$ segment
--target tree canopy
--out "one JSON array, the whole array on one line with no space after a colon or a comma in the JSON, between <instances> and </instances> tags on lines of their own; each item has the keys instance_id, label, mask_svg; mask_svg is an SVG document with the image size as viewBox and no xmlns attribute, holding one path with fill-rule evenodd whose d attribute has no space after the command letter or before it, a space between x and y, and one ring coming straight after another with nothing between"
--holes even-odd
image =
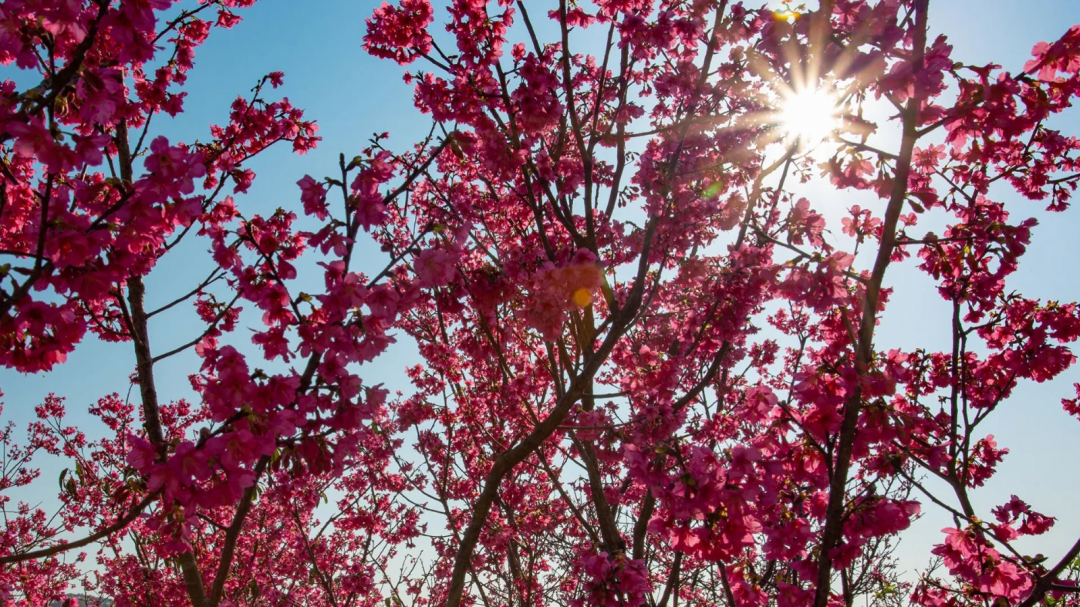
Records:
<instances>
[{"instance_id":1,"label":"tree canopy","mask_svg":"<svg viewBox=\"0 0 1080 607\"><path fill-rule=\"evenodd\" d=\"M1080 92L1080 24L1035 47L1018 72L954 57L947 36L930 33L936 0L833 0L780 10L727 0L452 0L437 9L429 0L404 0L374 8L360 42L370 55L399 63L429 135L395 151L381 133L277 200L246 200L254 158L276 145L304 154L320 143L316 122L276 92L285 75L272 71L230 106L228 123L174 142L157 132L154 116L181 114L196 51L212 33L233 27L256 0L6 0L0 7L0 63L20 76L0 83L0 365L15 372L51 374L90 339L127 344L138 365L114 394L46 398L30 425L0 428L0 601L7 607L69 603L127 606L649 606L1051 606L1079 604L1080 538L1065 538L1060 554L1029 554L1023 539L1054 532L1058 516L1018 497L987 507L977 496L1008 452L985 428L1001 407L1059 405L1009 401L1018 385L1057 378L1074 363L1080 308L1019 293L1013 281L1040 214L1066 217L1080 177L1080 139L1054 126ZM937 341L906 349L879 346L898 267L912 268L936 289L924 306L952 320ZM914 519L931 508L952 518L922 563L899 563L893 553ZM421 360L407 362L408 386L391 386L367 368L397 340L415 341ZM207 269L206 277L148 297L147 277L175 257ZM191 399L159 392L163 361L191 351ZM165 318L185 309L199 324L176 348L159 339ZM42 458L62 458L59 492L40 474ZM1080 417L1080 384L1058 398L1069 416ZM69 420L69 406L99 418L99 430ZM825 197L803 193L811 181L827 188Z\"/></svg>"}]
</instances>

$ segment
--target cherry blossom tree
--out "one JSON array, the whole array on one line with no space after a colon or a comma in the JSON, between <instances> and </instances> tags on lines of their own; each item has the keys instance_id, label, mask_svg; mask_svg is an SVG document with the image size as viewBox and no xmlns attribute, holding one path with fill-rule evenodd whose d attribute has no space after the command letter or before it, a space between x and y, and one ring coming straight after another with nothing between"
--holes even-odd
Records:
<instances>
[{"instance_id":1,"label":"cherry blossom tree","mask_svg":"<svg viewBox=\"0 0 1080 607\"><path fill-rule=\"evenodd\" d=\"M1026 298L1012 283L1040 212L1065 213L1080 176L1079 140L1050 126L1080 92L1080 25L1035 48L1021 72L965 63L931 27L931 0L825 0L811 10L772 10L726 0L450 1L444 22L428 0L407 0L375 9L362 41L369 54L401 63L432 134L403 153L389 150L381 136L323 180L299 175L299 211L250 212L230 196L250 187L249 159L279 141L302 153L316 144L315 126L287 102L263 99L283 78L269 73L204 142L173 143L152 134L152 116L179 112L194 50L214 27L230 27L248 2L219 0L179 9L168 0L138 2L19 0L0 7L0 59L41 77L32 89L3 84L0 251L7 259L0 284L0 363L22 372L50 371L85 337L131 343L137 362L130 398L106 394L90 409L109 431L96 441L66 421L63 400L42 403L24 441L5 428L0 501L7 520L0 544L0 590L14 606L61 598L76 582L119 605L777 605L1076 605L1080 538L1059 554L1028 555L1022 538L1053 532L1055 518L1017 496L984 512L975 498L1009 450L984 429L1021 382L1048 382L1071 366L1080 326L1077 304ZM896 267L907 264L935 286L950 328L941 343L906 350L879 346ZM199 238L215 270L159 309L146 309L145 279L160 259ZM415 340L422 359L396 394L365 380L362 364L381 354L395 337ZM930 552L931 567L895 561L895 549L916 516L932 508L953 519ZM38 483L34 455L67 459L55 517L4 494ZM154 364L191 348L202 362L190 377L197 398L169 401L156 394ZM175 349L151 349L152 319L179 305L194 306L202 330ZM386 254L385 269L362 273L353 251L361 238L373 238ZM295 288L301 254L316 259L324 280L317 294ZM63 554L94 547L94 565L77 567ZM837 222L826 208L846 196L860 197ZM802 194L810 181L830 184L832 201ZM1068 415L1080 417L1079 386L1061 401Z\"/></svg>"},{"instance_id":2,"label":"cherry blossom tree","mask_svg":"<svg viewBox=\"0 0 1080 607\"><path fill-rule=\"evenodd\" d=\"M0 364L21 372L50 372L86 337L130 343L137 363L128 397L105 395L90 410L110 432L96 441L65 421L65 403L54 396L40 406L26 442L19 443L11 426L4 431L2 492L29 485L39 473L30 463L35 453L61 456L73 465L60 476L60 509L53 515L0 495L6 521L0 553L0 591L6 604L42 605L60 598L82 572L56 555L94 545L98 556L85 585L122 605L221 605L266 590L233 571L238 562L269 564L262 569L279 594L309 597L303 559L274 561L279 543L304 544L312 510L290 511L326 475L341 476L347 465L377 452L362 446L376 430L369 422L381 416L386 391L363 383L347 366L372 359L391 342L386 331L417 292L383 284L385 274L366 278L351 268L357 233L372 220L362 205L388 204L408 188L409 179L386 197L377 192L408 160L368 150L340 167L341 207L330 208L325 184L300 180L302 211L316 219L320 229L312 234L296 228L296 212L241 207L231 194L243 194L253 181L249 160L274 144L287 143L299 154L317 145L316 126L286 100L268 101L265 96L282 84L282 73L270 73L228 108L228 123L189 143L173 143L153 133L154 117L183 111L185 81L196 50L214 28L231 28L252 0L216 0L174 10L172 1L129 2L9 2L0 9L0 59L40 78L39 84L20 91L10 79L3 84L0 115L2 191L0 251L7 260L0 271ZM200 239L215 267L204 279L159 298L170 303L148 310L145 276L190 239ZM198 402L162 399L156 390L155 364L193 348L202 362L190 377ZM192 306L202 326L185 344L152 347L154 320L177 306ZM312 294L293 291L297 258L307 249L320 250L325 290ZM245 300L257 312L252 351L242 352L223 339L238 326ZM78 540L63 534L83 530Z\"/></svg>"},{"instance_id":3,"label":"cherry blossom tree","mask_svg":"<svg viewBox=\"0 0 1080 607\"><path fill-rule=\"evenodd\" d=\"M1074 362L1067 345L1077 338L1076 306L1026 299L1005 286L1030 238L1033 220L1011 218L989 190L998 181L1054 211L1064 211L1076 183L1076 140L1046 127L1046 119L1068 107L1076 89L1076 27L1057 42L1038 46L1022 74L956 63L945 37L928 37L929 2L827 2L808 14L755 10L730 2L598 2L588 7L565 2L539 13L524 3L453 3L447 28L457 48L439 46L427 2L377 9L365 40L373 54L423 66L413 75L416 102L453 144L415 189L410 208L397 210L387 241L396 252L412 245L416 224L442 226L415 257L413 272L429 297L400 323L419 342L425 365L413 369L415 393L394 403L400 430L413 429L423 465L401 462L451 531L433 541L439 556L416 600L454 606L463 602L609 604L852 604L859 593L881 600L902 588L885 566L889 543L926 504L947 509L957 521L933 551L943 563L911 588L911 601L928 604L996 602L1031 605L1069 587L1061 578L1080 545L1042 564L1016 550L1016 537L1046 532L1054 522L1017 498L992 512L975 512L969 495L986 481L1005 451L977 428L1021 380L1046 381ZM873 341L889 295L888 268L909 259L934 280L953 317L950 352L878 350ZM835 238L812 201L794 195L788 182L808 179L818 166L838 190L867 190L882 201L876 208L854 207ZM824 96L840 123L824 131L833 154L821 160L800 125L785 124L787 116ZM896 150L873 145L875 130L899 130ZM891 109L877 124L867 116L876 101ZM926 490L927 475L945 482L947 495ZM607 41L596 52L573 49L587 39ZM921 221L945 226L940 236L919 227Z\"/></svg>"}]
</instances>

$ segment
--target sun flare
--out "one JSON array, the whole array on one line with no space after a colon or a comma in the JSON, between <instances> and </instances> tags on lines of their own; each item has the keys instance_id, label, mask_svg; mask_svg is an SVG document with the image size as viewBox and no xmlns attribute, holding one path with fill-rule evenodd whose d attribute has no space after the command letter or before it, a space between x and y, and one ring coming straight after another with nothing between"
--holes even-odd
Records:
<instances>
[{"instance_id":1,"label":"sun flare","mask_svg":"<svg viewBox=\"0 0 1080 607\"><path fill-rule=\"evenodd\" d=\"M795 143L804 148L813 148L826 139L840 127L840 113L839 100L832 92L824 88L809 88L786 95L780 108L777 122L790 143Z\"/></svg>"}]
</instances>

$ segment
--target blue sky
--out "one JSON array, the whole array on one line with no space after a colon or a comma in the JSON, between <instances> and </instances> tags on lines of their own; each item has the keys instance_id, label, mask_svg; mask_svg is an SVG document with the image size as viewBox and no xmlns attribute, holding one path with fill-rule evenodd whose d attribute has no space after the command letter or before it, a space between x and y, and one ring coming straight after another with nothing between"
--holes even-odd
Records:
<instances>
[{"instance_id":1,"label":"blue sky","mask_svg":"<svg viewBox=\"0 0 1080 607\"><path fill-rule=\"evenodd\" d=\"M285 86L266 95L284 95L319 123L323 140L318 149L300 158L282 146L251 164L258 175L250 192L240 200L246 213L272 213L277 206L299 209L296 181L307 173L317 178L335 173L338 153L351 157L364 147L371 133L389 131L391 146L400 149L426 135L430 122L411 106L411 88L402 82L403 67L367 56L361 48L365 20L378 2L339 0L264 0L242 14L245 20L231 31L215 30L207 44L200 48L187 87L186 112L175 120L160 120L158 133L183 141L208 138L208 125L224 123L231 100L246 93L267 71L285 71ZM987 430L1012 450L989 487L975 495L982 508L1001 503L1015 492L1041 511L1062 517L1058 528L1036 548L1053 557L1080 535L1080 520L1072 516L1080 497L1080 485L1067 469L1080 458L1079 423L1062 412L1058 399L1071 393L1069 386L1080 379L1079 366L1050 384L1025 384L989 423ZM1012 70L1021 67L1035 42L1058 38L1071 24L1080 22L1080 0L932 0L930 22L936 33L946 33L954 47L953 59L969 63L997 62ZM115 391L123 393L134 364L129 345L86 342L54 373L26 376L0 369L0 387L5 405L3 419L24 422L49 391L67 397L71 421L79 424L87 417L80 411L99 396ZM1075 211L1049 217L1040 206L1003 192L1015 218L1028 215L1041 218L1031 247L1011 285L1028 296L1063 301L1080 301L1080 286L1073 268L1080 252ZM941 301L927 278L909 266L891 266L886 281L896 289L880 330L879 346L944 348L948 325ZM201 242L162 262L148 281L150 306L167 301L210 270ZM414 349L404 342L360 373L405 390L400 369L417 362ZM197 359L189 353L164 362L158 369L159 389L165 399L189 395L186 375L197 368ZM927 545L949 521L930 514L921 520L900 554L910 567L924 563ZM191 330L185 313L161 317L153 328L155 351L161 352L185 341ZM1080 133L1080 115L1075 110L1051 125L1073 134ZM361 266L377 272L384 259L370 246L360 254ZM872 201L841 197L833 203L837 218L850 204L874 205ZM806 194L813 202L829 194L811 185ZM546 14L546 7L537 6L536 15Z\"/></svg>"}]
</instances>

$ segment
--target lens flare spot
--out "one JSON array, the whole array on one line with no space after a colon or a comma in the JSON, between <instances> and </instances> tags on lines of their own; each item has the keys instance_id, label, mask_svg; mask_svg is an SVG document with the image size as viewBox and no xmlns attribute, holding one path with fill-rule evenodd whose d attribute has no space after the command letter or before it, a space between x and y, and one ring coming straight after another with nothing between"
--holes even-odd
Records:
<instances>
[{"instance_id":1,"label":"lens flare spot","mask_svg":"<svg viewBox=\"0 0 1080 607\"><path fill-rule=\"evenodd\" d=\"M585 288L579 288L573 292L572 297L573 302L579 307L584 308L592 303L592 294L590 290Z\"/></svg>"},{"instance_id":2,"label":"lens flare spot","mask_svg":"<svg viewBox=\"0 0 1080 607\"><path fill-rule=\"evenodd\" d=\"M773 15L776 20L786 21L790 24L794 24L801 15L797 12L789 10L785 10L783 11L774 11Z\"/></svg>"}]
</instances>

